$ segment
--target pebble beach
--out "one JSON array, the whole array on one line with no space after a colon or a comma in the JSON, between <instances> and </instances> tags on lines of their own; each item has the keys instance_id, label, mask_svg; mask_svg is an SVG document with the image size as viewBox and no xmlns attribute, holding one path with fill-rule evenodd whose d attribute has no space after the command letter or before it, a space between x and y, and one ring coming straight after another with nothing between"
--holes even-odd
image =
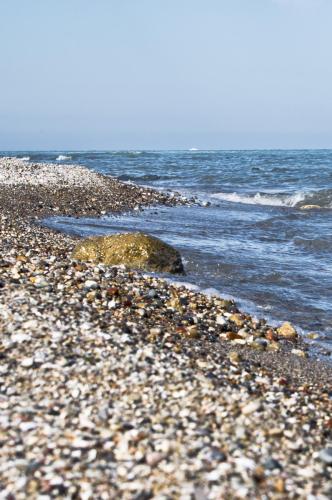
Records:
<instances>
[{"instance_id":1,"label":"pebble beach","mask_svg":"<svg viewBox=\"0 0 332 500\"><path fill-rule=\"evenodd\" d=\"M121 182L79 166L31 163L3 157L0 161L0 462L0 499L49 499L54 498L105 499L240 499L244 498L328 500L332 495L332 366L316 357L289 322L278 328L239 310L234 301L201 294L152 275L146 275L130 269L75 261L71 257L77 238L45 228L40 220L53 215L69 215L75 217L117 214L147 206L172 205L186 201L155 190Z\"/></svg>"}]
</instances>

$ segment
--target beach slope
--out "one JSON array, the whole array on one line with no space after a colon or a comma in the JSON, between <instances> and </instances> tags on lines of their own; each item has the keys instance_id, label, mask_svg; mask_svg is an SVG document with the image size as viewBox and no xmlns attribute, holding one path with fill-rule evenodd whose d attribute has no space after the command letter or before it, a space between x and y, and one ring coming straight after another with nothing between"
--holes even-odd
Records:
<instances>
[{"instance_id":1,"label":"beach slope","mask_svg":"<svg viewBox=\"0 0 332 500\"><path fill-rule=\"evenodd\" d=\"M157 191L124 183L77 166L33 164L14 159L0 159L0 440L0 498L121 498L130 499L167 498L330 498L332 491L331 475L332 455L332 372L330 366L308 355L308 347L295 335L288 336L238 310L234 302L207 296L128 269L72 260L70 255L78 239L51 231L40 224L41 219L52 215L97 216L158 204L170 205L180 201Z\"/></svg>"}]
</instances>

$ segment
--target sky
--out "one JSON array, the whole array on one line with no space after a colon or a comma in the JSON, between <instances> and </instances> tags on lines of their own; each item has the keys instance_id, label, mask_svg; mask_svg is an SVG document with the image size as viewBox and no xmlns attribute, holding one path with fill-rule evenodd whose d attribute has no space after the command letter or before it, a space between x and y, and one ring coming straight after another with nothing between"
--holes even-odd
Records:
<instances>
[{"instance_id":1,"label":"sky","mask_svg":"<svg viewBox=\"0 0 332 500\"><path fill-rule=\"evenodd\" d=\"M170 149L186 149L192 147L205 149L323 148L332 148L332 0L31 0L0 0L0 150Z\"/></svg>"}]
</instances>

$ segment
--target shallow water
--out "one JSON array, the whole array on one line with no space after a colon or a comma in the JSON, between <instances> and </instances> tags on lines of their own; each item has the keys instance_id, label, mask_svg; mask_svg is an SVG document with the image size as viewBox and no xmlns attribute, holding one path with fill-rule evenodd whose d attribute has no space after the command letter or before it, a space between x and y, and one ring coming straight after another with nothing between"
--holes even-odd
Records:
<instances>
[{"instance_id":1,"label":"shallow water","mask_svg":"<svg viewBox=\"0 0 332 500\"><path fill-rule=\"evenodd\" d=\"M196 284L205 289L212 288L236 298L241 305L260 316L267 316L273 321L291 320L304 331L318 331L326 344L332 345L332 150L310 151L221 151L143 152L55 152L39 153L23 152L15 156L30 157L30 161L62 161L85 165L102 173L114 175L123 180L183 193L187 196L197 196L211 204L206 207L184 207L149 209L142 212L116 217L105 217L100 220L54 218L51 225L73 233L85 235L134 230L142 230L162 238L178 248L184 257L187 274L186 281ZM310 204L323 207L315 210L300 210L301 206Z\"/></svg>"}]
</instances>

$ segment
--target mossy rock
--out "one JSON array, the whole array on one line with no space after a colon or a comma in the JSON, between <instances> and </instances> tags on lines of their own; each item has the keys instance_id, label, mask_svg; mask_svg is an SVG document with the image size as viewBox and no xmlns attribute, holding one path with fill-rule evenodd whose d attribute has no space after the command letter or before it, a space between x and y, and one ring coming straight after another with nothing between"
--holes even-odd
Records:
<instances>
[{"instance_id":1,"label":"mossy rock","mask_svg":"<svg viewBox=\"0 0 332 500\"><path fill-rule=\"evenodd\" d=\"M76 247L73 252L72 257L77 260L88 261L110 265L125 265L131 268L157 272L166 272L176 274L183 274L184 270L180 254L177 250L159 239L143 233L126 233L106 236L94 237L82 240Z\"/></svg>"}]
</instances>

